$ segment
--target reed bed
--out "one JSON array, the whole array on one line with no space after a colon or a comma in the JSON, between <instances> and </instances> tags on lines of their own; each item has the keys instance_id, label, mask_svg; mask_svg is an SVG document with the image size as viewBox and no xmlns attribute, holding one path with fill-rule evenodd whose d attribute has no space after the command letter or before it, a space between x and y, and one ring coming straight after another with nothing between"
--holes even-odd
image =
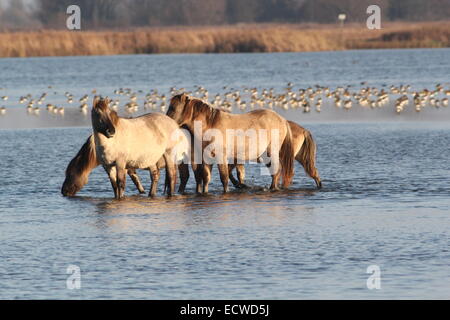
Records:
<instances>
[{"instance_id":1,"label":"reed bed","mask_svg":"<svg viewBox=\"0 0 450 320\"><path fill-rule=\"evenodd\" d=\"M75 31L45 30L22 32L0 32L0 57L66 56L85 55L144 54L165 53L226 53L249 52L283 52L326 51L377 48L450 47L450 21L414 24L408 23L388 24L380 30L369 30L363 25L351 25L341 28L335 25L248 25L177 28L152 28L123 31Z\"/></svg>"}]
</instances>

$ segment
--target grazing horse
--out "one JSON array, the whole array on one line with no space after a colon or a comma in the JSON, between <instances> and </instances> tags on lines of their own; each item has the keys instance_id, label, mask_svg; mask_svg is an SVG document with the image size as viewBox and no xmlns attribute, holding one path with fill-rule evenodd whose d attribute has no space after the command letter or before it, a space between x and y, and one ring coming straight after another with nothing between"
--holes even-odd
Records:
<instances>
[{"instance_id":1,"label":"grazing horse","mask_svg":"<svg viewBox=\"0 0 450 320\"><path fill-rule=\"evenodd\" d=\"M91 135L76 155L70 162L66 170L65 176L65 180L62 187L61 192L64 196L75 196L88 182L88 178L92 170L101 164L96 154L95 140L93 135ZM186 185L189 179L189 169L187 164L182 163L178 165L179 170L180 180L179 193L184 193ZM135 169L128 169L127 172L138 190L142 194L146 192L140 181ZM165 167L165 162L162 157L157 163L158 172ZM176 157L179 159L184 155L180 154Z\"/></svg>"},{"instance_id":2,"label":"grazing horse","mask_svg":"<svg viewBox=\"0 0 450 320\"><path fill-rule=\"evenodd\" d=\"M294 122L288 121L291 129L295 158L303 167L305 171L315 182L318 189L322 188L322 183L317 169L315 165L316 155L316 145L310 132ZM234 186L238 188L245 187L244 181L245 177L245 169L243 165L239 164L229 164L230 175L230 179ZM235 167L236 168L238 180L236 179L230 171Z\"/></svg>"},{"instance_id":3,"label":"grazing horse","mask_svg":"<svg viewBox=\"0 0 450 320\"><path fill-rule=\"evenodd\" d=\"M204 194L208 192L208 187L211 177L211 164L207 157L211 156L217 163L224 192L228 192L228 184L229 174L228 163L242 163L263 157L268 161L266 165L271 169L272 177L271 190L278 189L280 175L283 179L283 187L289 187L293 176L293 169L294 153L292 141L292 134L288 122L274 111L268 110L257 110L242 114L232 114L221 111L212 107L198 99L192 98L185 94L178 94L171 99L167 115L173 119L181 126L186 126L190 132L194 134L194 148L196 153L201 155L203 190ZM252 140L251 133L255 133L256 141ZM199 192L198 179L197 181L197 191ZM207 144L205 139L212 142ZM208 139L209 134L213 136ZM235 133L230 135L230 131Z\"/></svg>"},{"instance_id":4,"label":"grazing horse","mask_svg":"<svg viewBox=\"0 0 450 320\"><path fill-rule=\"evenodd\" d=\"M150 170L152 181L150 196L155 196L159 174L157 163L163 156L166 166L166 174L168 178L168 196L173 195L175 186L176 174L174 154L179 153L180 147L185 146L186 150L185 154L189 157L191 152L187 150L189 144L185 135L181 134L179 127L175 121L163 114L153 113L130 119L120 118L117 113L108 107L109 100L96 98L94 103L91 115L97 156L109 177L116 199L121 199L124 195L127 169L146 169Z\"/></svg>"}]
</instances>

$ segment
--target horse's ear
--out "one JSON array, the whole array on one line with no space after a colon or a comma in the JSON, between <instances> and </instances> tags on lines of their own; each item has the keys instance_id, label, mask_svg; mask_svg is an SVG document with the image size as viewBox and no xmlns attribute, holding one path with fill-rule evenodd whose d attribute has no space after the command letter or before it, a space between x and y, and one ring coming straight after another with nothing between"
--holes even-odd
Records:
<instances>
[{"instance_id":1,"label":"horse's ear","mask_svg":"<svg viewBox=\"0 0 450 320\"><path fill-rule=\"evenodd\" d=\"M94 95L93 104L93 108L96 108L97 107L99 102L100 102L100 97L96 95L95 97Z\"/></svg>"},{"instance_id":2,"label":"horse's ear","mask_svg":"<svg viewBox=\"0 0 450 320\"><path fill-rule=\"evenodd\" d=\"M110 116L111 120L114 126L116 126L119 120L119 117L116 111L112 110L111 109Z\"/></svg>"}]
</instances>

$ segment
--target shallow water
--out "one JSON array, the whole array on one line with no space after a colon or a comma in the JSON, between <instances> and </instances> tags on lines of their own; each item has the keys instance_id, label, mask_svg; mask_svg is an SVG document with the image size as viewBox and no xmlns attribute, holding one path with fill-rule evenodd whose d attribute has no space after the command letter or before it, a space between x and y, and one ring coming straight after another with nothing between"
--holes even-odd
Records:
<instances>
[{"instance_id":1,"label":"shallow water","mask_svg":"<svg viewBox=\"0 0 450 320\"><path fill-rule=\"evenodd\" d=\"M379 112L378 116L361 117L356 110L334 123L332 112L322 123L318 115L314 121L292 111L284 114L311 129L318 146L318 166L325 187L315 191L313 182L297 163L294 184L288 191L269 192L261 188L270 185L270 177L262 175L260 165L247 165L247 182L252 189L222 195L217 172L214 168L211 195L195 196L192 177L188 186L188 194L170 199L163 196L153 199L138 195L128 178L127 197L124 201L113 200L111 186L102 168L94 169L87 186L74 198L63 198L59 193L66 166L90 134L89 127L0 130L0 241L0 298L178 299L319 298L359 299L364 298L450 298L450 240L449 223L450 193L449 166L450 124L447 110L430 111L439 121L420 115L400 116ZM215 67L227 65L229 61L253 61L235 80L240 84L283 87L296 74L282 73L265 78L263 68L287 70L279 55L275 55L271 65L265 63L268 55L240 55L243 60L229 55L128 57L130 68L144 60L161 59L167 62L161 68L161 86L187 86L189 68L177 79L168 65L182 63ZM389 74L384 81L390 84L405 78L425 87L446 81L449 50L409 51L400 52L368 53L385 64L371 78L376 85L381 85L381 74ZM43 60L52 68L66 60L74 59L92 68L91 73L67 78L72 69L59 71L50 78L7 76L14 86L24 83L31 91L40 92L42 83L76 88L82 94L101 81L93 76L101 70L96 63L110 64L125 57L0 60L0 64L13 60L10 68L42 74ZM304 85L341 85L351 80L356 85L364 76L357 71L366 68L356 63L353 70L350 62L357 57L365 60L363 53L288 54L288 64L297 59L314 65L324 56L333 60L313 72L313 68L303 77ZM146 75L132 74L118 66L105 81L105 91L120 86L146 87ZM194 83L219 87L233 82L228 69L222 82L217 72L208 78L201 70ZM68 265L78 265L81 270L81 290L66 289ZM366 268L377 264L381 270L381 290L368 290ZM438 65L447 64L440 69L422 66L422 75L413 77L409 62L420 63L420 57L427 56ZM326 70L341 65L351 69L343 75L339 84ZM141 170L140 175L148 191L150 180L147 172ZM398 57L397 65L391 65L390 57ZM405 72L400 75L390 71L391 67ZM85 119L67 125L81 125ZM402 60L399 55L410 57ZM37 123L27 122L30 127Z\"/></svg>"},{"instance_id":2,"label":"shallow water","mask_svg":"<svg viewBox=\"0 0 450 320\"><path fill-rule=\"evenodd\" d=\"M448 218L450 189L448 168L450 129L448 125L432 126L415 123L402 125L383 123L379 124L316 124L307 126L314 132L319 148L318 167L324 181L324 189L317 192L298 164L294 184L289 191L272 193L256 188L270 185L269 177L260 175L260 166L247 166L247 181L255 189L222 195L216 171L210 196L195 196L192 178L188 187L190 194L169 199L162 197L153 200L139 195L129 182L126 201L115 201L105 173L99 168L94 171L88 185L76 198L68 199L58 195L65 167L78 147L89 133L88 129L48 129L0 131L3 153L1 166L2 196L0 201L2 250L2 298L395 298L449 298L450 277L447 270L450 263ZM366 289L366 267L373 264L381 266L383 288L377 292ZM82 273L82 289L73 291L65 289L67 265L79 265ZM149 178L145 171L141 175L148 190Z\"/></svg>"}]
</instances>

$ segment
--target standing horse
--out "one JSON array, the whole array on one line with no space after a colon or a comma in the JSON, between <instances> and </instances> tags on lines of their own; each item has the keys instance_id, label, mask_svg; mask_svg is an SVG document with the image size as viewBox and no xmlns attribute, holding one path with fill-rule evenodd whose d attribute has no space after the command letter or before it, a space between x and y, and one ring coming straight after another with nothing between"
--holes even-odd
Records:
<instances>
[{"instance_id":1,"label":"standing horse","mask_svg":"<svg viewBox=\"0 0 450 320\"><path fill-rule=\"evenodd\" d=\"M294 122L288 121L291 129L295 158L303 167L305 171L315 182L318 189L321 189L322 185L318 171L315 165L316 157L316 145L310 132ZM229 166L230 172L230 179L234 186L238 188L245 187L244 183L245 175L245 169L243 165L239 164L232 164ZM235 167L236 168L238 180L236 179L230 171Z\"/></svg>"},{"instance_id":2,"label":"standing horse","mask_svg":"<svg viewBox=\"0 0 450 320\"><path fill-rule=\"evenodd\" d=\"M177 133L179 128L176 122L165 115L154 113L131 119L120 118L117 113L108 107L109 99L95 99L91 115L97 156L109 177L116 199L121 199L124 195L127 169L146 169L150 170L152 181L150 196L155 195L160 172L157 167L157 163L163 156L166 166L166 175L168 179L168 196L173 195L175 186L176 174L174 155L186 140L186 136Z\"/></svg>"},{"instance_id":3,"label":"standing horse","mask_svg":"<svg viewBox=\"0 0 450 320\"><path fill-rule=\"evenodd\" d=\"M62 187L61 192L64 196L75 196L88 182L89 176L92 170L101 164L96 154L95 140L93 135L91 135L76 155L70 162L66 170L65 176L65 180ZM178 165L180 180L179 193L184 193L186 185L189 179L189 169L187 164L183 163ZM137 174L135 169L128 169L127 172L138 190L142 194L146 192ZM157 163L158 172L165 167L165 162L162 157ZM176 157L180 160L183 156L182 152Z\"/></svg>"},{"instance_id":4,"label":"standing horse","mask_svg":"<svg viewBox=\"0 0 450 320\"><path fill-rule=\"evenodd\" d=\"M66 177L62 189L63 196L74 196L88 181L88 177L91 171L100 164L95 151L95 142L93 136L91 135L75 157L71 161L68 166L66 172ZM315 166L316 150L316 145L310 132L294 122L288 121L292 134L295 158L304 168L306 173L315 180L318 189L323 186L318 172ZM236 188L240 188L245 187L244 181L245 179L245 167L241 164L229 164L229 170L230 180ZM187 164L179 164L180 186L178 192L183 194L189 178L189 170ZM140 193L145 193L135 169L128 169L128 174L136 186ZM159 170L165 168L165 164L164 159L160 159L157 164ZM237 175L237 179L233 176L232 171L236 167Z\"/></svg>"},{"instance_id":5,"label":"standing horse","mask_svg":"<svg viewBox=\"0 0 450 320\"><path fill-rule=\"evenodd\" d=\"M266 155L271 161L267 164L272 171L272 190L278 189L279 177L283 177L283 187L289 187L293 176L293 170L294 152L292 142L292 134L288 122L274 111L268 110L257 110L242 114L231 114L213 108L199 99L192 98L185 94L178 94L171 99L167 115L173 119L181 126L186 126L194 136L194 146L202 150L194 150L201 154L202 170L203 192L207 193L211 175L211 163L206 163L205 152L211 151L211 155L217 158L220 176L224 192L228 192L228 183L229 175L228 162L237 163L254 160ZM258 141L251 141L249 136L244 136L244 143L238 140L238 134L229 136L229 130L236 132L255 132ZM202 132L214 134L210 144L206 144L203 134L198 135L198 124ZM213 151L208 148L214 143ZM198 176L196 172L196 180Z\"/></svg>"}]
</instances>

